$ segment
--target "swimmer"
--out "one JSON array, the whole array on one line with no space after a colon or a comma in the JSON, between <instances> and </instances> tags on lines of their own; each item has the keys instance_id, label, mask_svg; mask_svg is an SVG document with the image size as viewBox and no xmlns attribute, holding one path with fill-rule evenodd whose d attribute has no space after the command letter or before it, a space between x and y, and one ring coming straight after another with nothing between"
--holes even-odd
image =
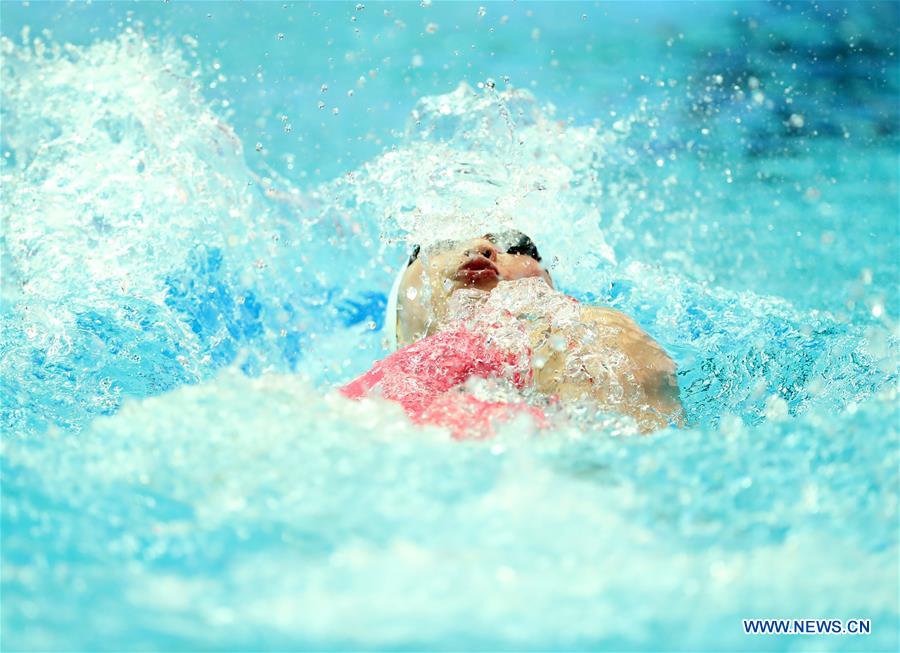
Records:
<instances>
[{"instance_id":1,"label":"swimmer","mask_svg":"<svg viewBox=\"0 0 900 653\"><path fill-rule=\"evenodd\" d=\"M466 390L470 378L505 377L520 393L562 405L592 405L599 410L632 416L643 433L684 422L673 362L663 349L631 319L615 309L582 304L556 290L533 241L519 231L509 231L461 241L443 242L423 248L415 247L391 290L384 324L389 348L400 349L342 390L349 396L359 397L375 393L399 401L416 421L448 425L458 437L466 437L465 418L479 419L519 412L516 402L487 400ZM533 400L524 410L541 419Z\"/></svg>"}]
</instances>

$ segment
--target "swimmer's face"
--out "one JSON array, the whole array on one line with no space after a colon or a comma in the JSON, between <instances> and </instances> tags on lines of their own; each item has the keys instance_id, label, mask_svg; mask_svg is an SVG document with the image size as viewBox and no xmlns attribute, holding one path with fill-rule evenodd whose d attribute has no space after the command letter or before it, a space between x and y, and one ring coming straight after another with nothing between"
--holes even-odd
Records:
<instances>
[{"instance_id":1,"label":"swimmer's face","mask_svg":"<svg viewBox=\"0 0 900 653\"><path fill-rule=\"evenodd\" d=\"M552 287L552 280L541 264L537 249L529 238L519 232L511 231L500 234L491 234L471 240L439 243L414 253L414 259L405 271L399 290L397 328L398 345L403 346L432 333L447 315L449 300L453 293L462 288L472 288L489 292L501 281L540 276Z\"/></svg>"}]
</instances>

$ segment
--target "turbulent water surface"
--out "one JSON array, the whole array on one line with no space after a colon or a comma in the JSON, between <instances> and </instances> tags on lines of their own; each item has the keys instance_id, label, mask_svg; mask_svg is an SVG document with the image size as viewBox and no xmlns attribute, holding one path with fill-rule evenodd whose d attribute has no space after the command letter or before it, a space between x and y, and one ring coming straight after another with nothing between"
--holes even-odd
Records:
<instances>
[{"instance_id":1,"label":"turbulent water surface","mask_svg":"<svg viewBox=\"0 0 900 653\"><path fill-rule=\"evenodd\" d=\"M68 6L3 4L2 117L2 627L4 649L264 648L607 648L896 650L898 646L898 191L898 5L891 3L640 5L321 5L212 3ZM520 421L489 442L455 442L441 429L412 426L395 404L347 401L332 390L385 354L380 330L386 289L411 243L483 233L500 225L523 229L537 242L559 287L580 300L615 307L634 317L674 357L689 426L639 438L615 420L590 419L538 433ZM747 617L871 618L871 636L745 638L740 620Z\"/></svg>"}]
</instances>

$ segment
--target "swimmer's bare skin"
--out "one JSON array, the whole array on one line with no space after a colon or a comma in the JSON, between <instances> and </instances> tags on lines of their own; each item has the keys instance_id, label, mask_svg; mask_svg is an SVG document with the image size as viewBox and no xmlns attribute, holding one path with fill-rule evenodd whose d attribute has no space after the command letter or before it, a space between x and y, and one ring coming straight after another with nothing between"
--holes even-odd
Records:
<instances>
[{"instance_id":1,"label":"swimmer's bare skin","mask_svg":"<svg viewBox=\"0 0 900 653\"><path fill-rule=\"evenodd\" d=\"M582 322L597 336L590 346L601 357L612 357L614 351L622 355L625 363L605 366L606 375L599 382L583 364L573 375L570 363L567 367L565 358L568 352L556 351L545 343L534 351L548 360L535 375L537 387L545 394L558 396L563 402L591 398L601 405L633 417L645 432L665 427L670 421L682 426L683 414L675 373L675 365L662 348L632 320L620 312L602 307L585 306L580 309ZM610 388L616 388L621 396L617 398L611 396Z\"/></svg>"},{"instance_id":2,"label":"swimmer's bare skin","mask_svg":"<svg viewBox=\"0 0 900 653\"><path fill-rule=\"evenodd\" d=\"M660 346L632 320L620 312L609 308L578 305L578 324L559 327L550 319L526 319L534 359L543 363L535 372L535 388L544 394L557 397L565 403L589 399L610 410L632 416L645 432L683 421L683 409L679 398L674 363ZM487 238L477 238L433 248L409 264L401 283L398 300L397 339L401 347L441 330L446 323L453 295L462 288L491 292L503 281L540 277L552 289L552 279L537 260L526 255L506 253Z\"/></svg>"}]
</instances>

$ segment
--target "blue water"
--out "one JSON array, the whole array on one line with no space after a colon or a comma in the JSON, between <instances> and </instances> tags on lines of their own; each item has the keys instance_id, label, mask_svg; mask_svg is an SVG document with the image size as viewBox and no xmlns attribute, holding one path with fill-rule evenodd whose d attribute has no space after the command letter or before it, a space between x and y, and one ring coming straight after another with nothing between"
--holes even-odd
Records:
<instances>
[{"instance_id":1,"label":"blue water","mask_svg":"<svg viewBox=\"0 0 900 653\"><path fill-rule=\"evenodd\" d=\"M898 369L900 4L892 3L553 3L475 4L2 3L2 309L0 315L2 394L2 647L6 650L149 649L358 649L897 650L900 640ZM621 423L588 419L538 435L514 424L491 442L461 443L409 423L394 404L346 401L331 390L385 355L380 330L386 290L410 242L475 230L505 221L533 235L563 291L629 313L675 357L689 426L644 437L622 435ZM869 636L745 637L740 620L749 617L871 618Z\"/></svg>"}]
</instances>

